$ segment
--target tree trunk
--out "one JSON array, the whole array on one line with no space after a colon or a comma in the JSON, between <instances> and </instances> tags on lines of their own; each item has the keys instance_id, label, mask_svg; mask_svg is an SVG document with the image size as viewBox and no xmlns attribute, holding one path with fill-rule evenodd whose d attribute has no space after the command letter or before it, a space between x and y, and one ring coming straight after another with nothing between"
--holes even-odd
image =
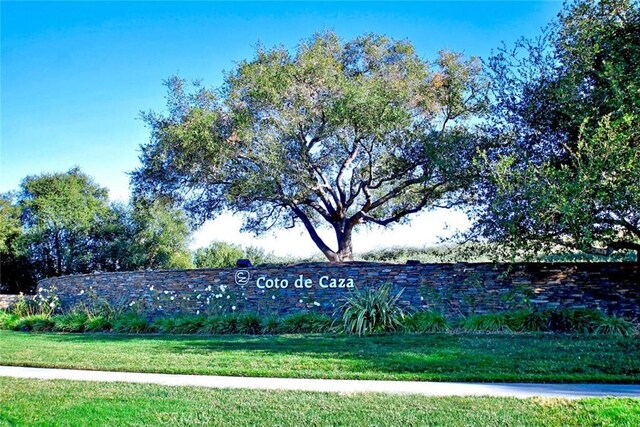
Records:
<instances>
[{"instance_id":1,"label":"tree trunk","mask_svg":"<svg viewBox=\"0 0 640 427\"><path fill-rule=\"evenodd\" d=\"M344 262L353 261L352 233L353 227L349 225L347 225L338 230L337 228L336 232L338 245L338 253L337 251L338 261L336 262Z\"/></svg>"},{"instance_id":2,"label":"tree trunk","mask_svg":"<svg viewBox=\"0 0 640 427\"><path fill-rule=\"evenodd\" d=\"M332 224L335 230L338 246L338 251L332 250L322 239L318 234L313 225L305 213L295 205L290 208L301 221L307 230L311 238L319 249L331 263L335 263L353 261L352 246L352 230L357 222L352 222L346 219L340 221Z\"/></svg>"},{"instance_id":3,"label":"tree trunk","mask_svg":"<svg viewBox=\"0 0 640 427\"><path fill-rule=\"evenodd\" d=\"M62 246L60 240L59 231L56 231L54 235L54 241L56 256L57 266L57 270L55 276L62 276L63 274L62 261Z\"/></svg>"}]
</instances>

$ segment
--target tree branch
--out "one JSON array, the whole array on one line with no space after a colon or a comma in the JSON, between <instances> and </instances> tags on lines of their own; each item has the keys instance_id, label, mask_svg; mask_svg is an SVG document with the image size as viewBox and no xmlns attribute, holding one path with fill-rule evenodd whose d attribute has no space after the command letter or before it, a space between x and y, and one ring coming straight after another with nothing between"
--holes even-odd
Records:
<instances>
[{"instance_id":1,"label":"tree branch","mask_svg":"<svg viewBox=\"0 0 640 427\"><path fill-rule=\"evenodd\" d=\"M293 203L289 205L294 213L302 222L313 241L316 245L323 253L330 260L338 258L336 252L330 249L318 234L310 220L307 216L302 209L301 209L295 204Z\"/></svg>"}]
</instances>

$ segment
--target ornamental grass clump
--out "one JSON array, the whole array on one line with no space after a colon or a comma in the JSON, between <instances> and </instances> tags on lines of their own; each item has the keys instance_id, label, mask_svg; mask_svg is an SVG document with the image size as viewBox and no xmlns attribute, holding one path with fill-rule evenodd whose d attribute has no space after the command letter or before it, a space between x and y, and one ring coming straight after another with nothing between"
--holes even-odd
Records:
<instances>
[{"instance_id":1,"label":"ornamental grass clump","mask_svg":"<svg viewBox=\"0 0 640 427\"><path fill-rule=\"evenodd\" d=\"M205 318L198 332L202 334L238 334L238 315L234 313L235 314L210 316Z\"/></svg>"},{"instance_id":2,"label":"ornamental grass clump","mask_svg":"<svg viewBox=\"0 0 640 427\"><path fill-rule=\"evenodd\" d=\"M244 313L239 315L237 323L238 333L243 334L249 334L254 335L261 334L262 330L261 319L259 315L255 313Z\"/></svg>"},{"instance_id":3,"label":"ornamental grass clump","mask_svg":"<svg viewBox=\"0 0 640 427\"><path fill-rule=\"evenodd\" d=\"M48 315L40 314L34 314L36 315L31 315L20 318L15 322L12 329L18 331L33 331L40 332L49 331L53 330L54 326L54 322Z\"/></svg>"},{"instance_id":4,"label":"ornamental grass clump","mask_svg":"<svg viewBox=\"0 0 640 427\"><path fill-rule=\"evenodd\" d=\"M597 334L629 336L634 335L638 332L638 330L635 324L621 317L619 317L615 316L605 316L599 323L594 332Z\"/></svg>"},{"instance_id":5,"label":"ornamental grass clump","mask_svg":"<svg viewBox=\"0 0 640 427\"><path fill-rule=\"evenodd\" d=\"M403 330L407 332L420 333L431 333L444 332L450 329L446 319L441 314L428 311L421 311L407 316L403 324Z\"/></svg>"},{"instance_id":6,"label":"ornamental grass clump","mask_svg":"<svg viewBox=\"0 0 640 427\"><path fill-rule=\"evenodd\" d=\"M392 295L390 285L383 285L376 289L367 289L363 291L357 290L352 292L340 309L342 313L341 318L343 331L348 334L366 335L374 333L396 331L401 329L406 315L405 310L399 305L399 301L404 289Z\"/></svg>"},{"instance_id":7,"label":"ornamental grass clump","mask_svg":"<svg viewBox=\"0 0 640 427\"><path fill-rule=\"evenodd\" d=\"M176 321L175 317L160 317L153 320L150 325L152 329L160 333L167 334L172 333L175 327Z\"/></svg>"},{"instance_id":8,"label":"ornamental grass clump","mask_svg":"<svg viewBox=\"0 0 640 427\"><path fill-rule=\"evenodd\" d=\"M510 330L514 332L545 332L549 331L549 323L550 313L546 311L517 310L517 311L505 313L506 318L506 322Z\"/></svg>"},{"instance_id":9,"label":"ornamental grass clump","mask_svg":"<svg viewBox=\"0 0 640 427\"><path fill-rule=\"evenodd\" d=\"M52 317L54 323L53 330L59 332L83 332L85 329L85 323L87 322L88 318L86 314L82 312L69 312L68 314L60 315Z\"/></svg>"},{"instance_id":10,"label":"ornamental grass clump","mask_svg":"<svg viewBox=\"0 0 640 427\"><path fill-rule=\"evenodd\" d=\"M606 317L599 310L582 308L576 309L562 308L550 312L549 325L551 330L555 332L570 333L593 333L598 326Z\"/></svg>"},{"instance_id":11,"label":"ornamental grass clump","mask_svg":"<svg viewBox=\"0 0 640 427\"><path fill-rule=\"evenodd\" d=\"M262 333L265 334L271 335L280 333L282 329L282 320L278 316L274 315L270 315L262 319L261 323L262 329Z\"/></svg>"},{"instance_id":12,"label":"ornamental grass clump","mask_svg":"<svg viewBox=\"0 0 640 427\"><path fill-rule=\"evenodd\" d=\"M195 334L203 327L206 317L198 315L184 315L175 317L174 325L170 332L177 334Z\"/></svg>"},{"instance_id":13,"label":"ornamental grass clump","mask_svg":"<svg viewBox=\"0 0 640 427\"><path fill-rule=\"evenodd\" d=\"M143 316L135 312L128 312L115 316L112 322L112 328L113 332L124 333L139 333L154 332L153 328L149 324Z\"/></svg>"},{"instance_id":14,"label":"ornamental grass clump","mask_svg":"<svg viewBox=\"0 0 640 427\"><path fill-rule=\"evenodd\" d=\"M85 332L106 332L111 330L112 326L110 319L102 315L98 315L87 319L85 326Z\"/></svg>"},{"instance_id":15,"label":"ornamental grass clump","mask_svg":"<svg viewBox=\"0 0 640 427\"><path fill-rule=\"evenodd\" d=\"M328 332L331 328L332 321L330 317L323 314L306 312L308 313L300 313L288 315L282 320L280 330L281 333L320 333Z\"/></svg>"},{"instance_id":16,"label":"ornamental grass clump","mask_svg":"<svg viewBox=\"0 0 640 427\"><path fill-rule=\"evenodd\" d=\"M508 324L506 313L489 313L485 314L471 315L463 319L460 325L461 329L468 332L511 332L511 329Z\"/></svg>"}]
</instances>

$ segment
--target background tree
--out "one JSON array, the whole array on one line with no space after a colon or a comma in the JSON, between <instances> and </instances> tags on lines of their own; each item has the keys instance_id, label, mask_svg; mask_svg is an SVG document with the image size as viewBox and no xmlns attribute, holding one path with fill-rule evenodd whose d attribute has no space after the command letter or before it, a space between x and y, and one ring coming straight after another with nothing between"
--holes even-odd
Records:
<instances>
[{"instance_id":1,"label":"background tree","mask_svg":"<svg viewBox=\"0 0 640 427\"><path fill-rule=\"evenodd\" d=\"M143 114L151 130L151 141L142 147L141 166L132 176L137 191L151 198L166 194L181 204L192 217L202 222L225 210L246 213L244 229L260 233L275 227L289 227L301 222L319 249L331 261L352 260L352 231L361 224L386 225L402 221L423 209L458 204L462 191L470 185L473 158L480 141L465 123L484 110L486 85L480 74L480 63L476 58L464 59L460 54L441 52L433 65L419 58L408 41L395 41L382 36L369 35L344 43L331 33L317 35L299 45L293 54L283 48L259 48L254 59L240 62L227 76L219 93L196 84L193 92L188 94L184 81L174 77L168 81L168 115ZM317 234L317 227L328 226L335 232L336 245L332 247Z\"/></svg>"},{"instance_id":2,"label":"background tree","mask_svg":"<svg viewBox=\"0 0 640 427\"><path fill-rule=\"evenodd\" d=\"M196 250L194 257L194 263L197 268L212 268L235 267L237 259L244 258L244 250L238 245L231 244L224 242L212 242L209 246Z\"/></svg>"},{"instance_id":3,"label":"background tree","mask_svg":"<svg viewBox=\"0 0 640 427\"><path fill-rule=\"evenodd\" d=\"M194 263L196 268L214 268L235 267L238 259L245 258L250 260L253 265L260 265L268 262L278 260L272 255L268 255L261 248L250 246L244 248L239 245L232 244L224 242L212 242L209 246L196 250L194 254Z\"/></svg>"},{"instance_id":4,"label":"background tree","mask_svg":"<svg viewBox=\"0 0 640 427\"><path fill-rule=\"evenodd\" d=\"M88 176L76 168L64 173L43 174L27 177L23 180L18 198L24 230L21 239L24 252L33 264L38 278L88 272L100 267L95 261L97 237L103 224L109 220L110 212L106 189L99 186Z\"/></svg>"},{"instance_id":5,"label":"background tree","mask_svg":"<svg viewBox=\"0 0 640 427\"><path fill-rule=\"evenodd\" d=\"M126 211L122 212L119 217L127 232L122 235L124 239L121 243L127 252L125 269L129 270L144 269L184 269L193 268L192 255L188 248L190 233L186 220L185 215L162 200L148 201L134 199Z\"/></svg>"},{"instance_id":6,"label":"background tree","mask_svg":"<svg viewBox=\"0 0 640 427\"><path fill-rule=\"evenodd\" d=\"M97 185L89 176L75 168L67 172L37 175L26 177L21 184L21 191L13 198L7 194L0 199L0 253L2 257L2 286L4 291L31 290L35 285L35 279L47 277L98 271L121 271L145 269L165 269L192 268L191 254L188 248L190 233L184 214L160 200L150 202L135 198L128 204L109 202L107 190Z\"/></svg>"},{"instance_id":7,"label":"background tree","mask_svg":"<svg viewBox=\"0 0 640 427\"><path fill-rule=\"evenodd\" d=\"M138 200L134 197L128 204L118 202L111 205L113 215L110 221L104 224L100 231L100 239L103 243L103 248L98 254L103 271L130 271L146 269L185 269L192 268L191 254L188 249L190 234L184 214L161 201L150 202Z\"/></svg>"},{"instance_id":8,"label":"background tree","mask_svg":"<svg viewBox=\"0 0 640 427\"><path fill-rule=\"evenodd\" d=\"M20 216L21 211L19 207L16 203L12 194L0 194L0 293L16 294L20 292L29 293L35 289L36 283L33 267L26 256L21 252L19 243L22 235L22 226Z\"/></svg>"},{"instance_id":9,"label":"background tree","mask_svg":"<svg viewBox=\"0 0 640 427\"><path fill-rule=\"evenodd\" d=\"M608 254L617 249L640 249L640 138L640 12L637 2L622 0L581 0L566 4L556 20L537 39L520 41L513 50L501 49L489 62L493 87L494 103L489 127L496 147L486 153L486 163L490 168L482 199L486 201L475 229L476 234L502 243L512 252L536 253L570 249Z\"/></svg>"}]
</instances>

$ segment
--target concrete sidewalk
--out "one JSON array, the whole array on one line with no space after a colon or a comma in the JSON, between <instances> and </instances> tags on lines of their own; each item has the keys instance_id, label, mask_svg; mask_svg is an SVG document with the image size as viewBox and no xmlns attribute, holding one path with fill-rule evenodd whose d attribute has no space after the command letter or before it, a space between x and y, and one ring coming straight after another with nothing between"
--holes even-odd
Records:
<instances>
[{"instance_id":1,"label":"concrete sidewalk","mask_svg":"<svg viewBox=\"0 0 640 427\"><path fill-rule=\"evenodd\" d=\"M640 398L640 385L592 384L543 384L521 383L467 383L399 381L345 380L241 377L116 372L19 367L0 366L0 376L39 379L60 379L80 381L117 382L156 384L171 386L195 386L199 387L271 390L287 390L350 393L359 393L370 392L416 394L428 396L485 396L526 398L536 396L576 399L590 397L629 397Z\"/></svg>"}]
</instances>

